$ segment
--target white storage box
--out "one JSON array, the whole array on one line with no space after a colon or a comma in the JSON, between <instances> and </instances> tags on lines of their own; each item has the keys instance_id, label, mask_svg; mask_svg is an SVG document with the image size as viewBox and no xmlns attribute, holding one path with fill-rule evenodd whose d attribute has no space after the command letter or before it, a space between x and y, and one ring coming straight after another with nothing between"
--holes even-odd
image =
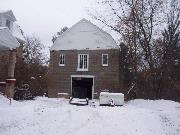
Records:
<instances>
[{"instance_id":1,"label":"white storage box","mask_svg":"<svg viewBox=\"0 0 180 135\"><path fill-rule=\"evenodd\" d=\"M118 105L116 106L120 105L123 105L124 103L124 94L120 93L113 93L105 92L101 92L100 95L99 100L100 98L100 105Z\"/></svg>"}]
</instances>

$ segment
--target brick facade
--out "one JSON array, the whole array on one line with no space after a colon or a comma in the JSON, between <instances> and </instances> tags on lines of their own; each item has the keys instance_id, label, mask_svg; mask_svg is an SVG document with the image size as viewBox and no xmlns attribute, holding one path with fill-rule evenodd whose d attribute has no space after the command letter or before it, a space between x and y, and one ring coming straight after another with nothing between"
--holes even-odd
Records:
<instances>
[{"instance_id":1,"label":"brick facade","mask_svg":"<svg viewBox=\"0 0 180 135\"><path fill-rule=\"evenodd\" d=\"M7 51L1 51L0 54L0 82L5 82L5 80L6 80L8 76L7 77L8 73L8 68L9 54L9 50Z\"/></svg>"},{"instance_id":2,"label":"brick facade","mask_svg":"<svg viewBox=\"0 0 180 135\"><path fill-rule=\"evenodd\" d=\"M9 50L4 50L6 51L0 51L0 82L4 82L8 77L8 70L9 56L10 54ZM16 60L17 62L21 60L22 58L22 46L21 46L17 48L16 49Z\"/></svg>"},{"instance_id":3,"label":"brick facade","mask_svg":"<svg viewBox=\"0 0 180 135\"><path fill-rule=\"evenodd\" d=\"M117 49L108 49L104 50L77 50L51 51L50 54L50 61L49 74L48 95L50 97L58 97L58 93L69 93L70 96L71 94L71 75L89 75L94 76L94 93L97 93L97 96L95 95L94 94L95 99L98 96L100 91L106 89L110 90L110 92L124 92L122 91L121 90L121 86L119 70L119 50ZM88 71L77 71L78 63L78 54L89 54L89 66ZM102 54L108 54L108 66L106 67L102 66ZM64 54L65 56L65 66L63 67L59 66L59 58L60 54Z\"/></svg>"}]
</instances>

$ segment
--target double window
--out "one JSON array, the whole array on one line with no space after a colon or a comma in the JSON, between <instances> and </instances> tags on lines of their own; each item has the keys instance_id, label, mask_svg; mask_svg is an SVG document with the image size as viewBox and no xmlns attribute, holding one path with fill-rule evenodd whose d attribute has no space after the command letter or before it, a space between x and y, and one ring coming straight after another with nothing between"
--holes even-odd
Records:
<instances>
[{"instance_id":1,"label":"double window","mask_svg":"<svg viewBox=\"0 0 180 135\"><path fill-rule=\"evenodd\" d=\"M102 66L108 66L108 54L102 54Z\"/></svg>"},{"instance_id":2,"label":"double window","mask_svg":"<svg viewBox=\"0 0 180 135\"><path fill-rule=\"evenodd\" d=\"M76 70L81 71L88 71L89 61L89 55L87 54L78 54L78 69Z\"/></svg>"},{"instance_id":3,"label":"double window","mask_svg":"<svg viewBox=\"0 0 180 135\"><path fill-rule=\"evenodd\" d=\"M59 66L65 66L65 55L64 54L60 54L59 62Z\"/></svg>"}]
</instances>

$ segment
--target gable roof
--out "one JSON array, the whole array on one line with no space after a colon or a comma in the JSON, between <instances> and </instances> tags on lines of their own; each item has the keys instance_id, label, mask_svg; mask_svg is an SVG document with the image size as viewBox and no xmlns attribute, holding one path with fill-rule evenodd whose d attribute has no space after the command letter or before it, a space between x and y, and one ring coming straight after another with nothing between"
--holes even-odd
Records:
<instances>
[{"instance_id":1,"label":"gable roof","mask_svg":"<svg viewBox=\"0 0 180 135\"><path fill-rule=\"evenodd\" d=\"M115 41L110 34L109 34L87 20L85 19L83 19L81 20L57 38L54 43L50 49L51 50L84 50L88 49L88 50L107 49L118 49L118 47Z\"/></svg>"},{"instance_id":2,"label":"gable roof","mask_svg":"<svg viewBox=\"0 0 180 135\"><path fill-rule=\"evenodd\" d=\"M19 42L17 40L11 33L7 27L0 27L0 51L3 50L9 50L14 49L20 46Z\"/></svg>"},{"instance_id":3,"label":"gable roof","mask_svg":"<svg viewBox=\"0 0 180 135\"><path fill-rule=\"evenodd\" d=\"M0 10L0 15L5 16L7 15L9 19L10 16L11 19L9 20L13 21L13 25L12 28L13 26L11 33L12 31L13 36L15 36L17 38L18 42L23 43L21 44L25 43L25 40L21 31L21 30L20 26L15 23L14 21L16 21L16 19L12 11L13 10ZM5 25L2 27L7 27Z\"/></svg>"},{"instance_id":4,"label":"gable roof","mask_svg":"<svg viewBox=\"0 0 180 135\"><path fill-rule=\"evenodd\" d=\"M12 21L16 21L16 18L13 13L12 10L0 10L0 14L6 15L10 16L10 17Z\"/></svg>"}]
</instances>

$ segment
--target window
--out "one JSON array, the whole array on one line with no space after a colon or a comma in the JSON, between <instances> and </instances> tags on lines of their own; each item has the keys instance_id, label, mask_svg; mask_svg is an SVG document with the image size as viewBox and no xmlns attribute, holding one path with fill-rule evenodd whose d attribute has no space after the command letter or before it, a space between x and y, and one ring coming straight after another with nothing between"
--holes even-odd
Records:
<instances>
[{"instance_id":1,"label":"window","mask_svg":"<svg viewBox=\"0 0 180 135\"><path fill-rule=\"evenodd\" d=\"M102 66L108 66L108 54L102 54Z\"/></svg>"},{"instance_id":2,"label":"window","mask_svg":"<svg viewBox=\"0 0 180 135\"><path fill-rule=\"evenodd\" d=\"M8 20L6 20L6 28L7 26L10 30L10 21Z\"/></svg>"},{"instance_id":3,"label":"window","mask_svg":"<svg viewBox=\"0 0 180 135\"><path fill-rule=\"evenodd\" d=\"M65 55L64 54L60 54L59 65L60 66L65 66Z\"/></svg>"},{"instance_id":4,"label":"window","mask_svg":"<svg viewBox=\"0 0 180 135\"><path fill-rule=\"evenodd\" d=\"M81 71L88 71L89 57L89 55L87 54L78 54L78 69L76 70Z\"/></svg>"}]
</instances>

